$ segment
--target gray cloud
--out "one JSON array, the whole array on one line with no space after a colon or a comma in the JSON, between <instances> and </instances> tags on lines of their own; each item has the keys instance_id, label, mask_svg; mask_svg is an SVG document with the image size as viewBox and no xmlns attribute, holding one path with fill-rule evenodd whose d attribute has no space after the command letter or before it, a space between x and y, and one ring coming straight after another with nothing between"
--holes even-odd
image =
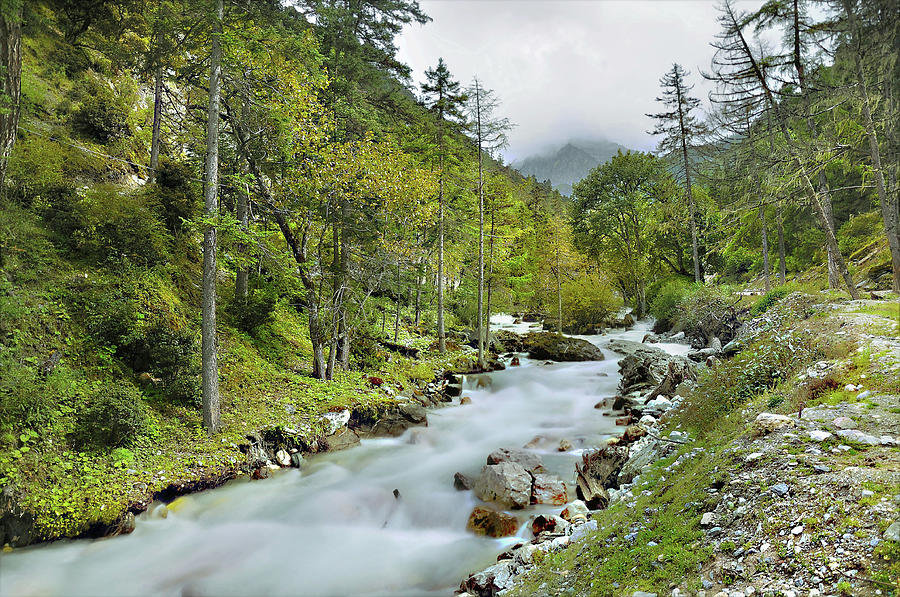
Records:
<instances>
[{"instance_id":1,"label":"gray cloud","mask_svg":"<svg viewBox=\"0 0 900 597\"><path fill-rule=\"evenodd\" d=\"M657 111L658 79L676 61L691 71L696 95L705 100L709 85L698 72L708 67L713 51L709 44L718 30L715 3L700 1L656 1L420 0L423 8L434 20L431 24L407 27L399 41L399 57L413 68L415 82L423 80L423 72L442 56L457 79L467 84L475 74L496 91L502 103L501 112L518 125L510 136L510 146L505 153L508 160L524 157L574 137L601 136L636 149L647 150L655 148L655 140L645 132L653 125L644 114ZM742 8L750 8L760 3L756 0Z\"/></svg>"}]
</instances>

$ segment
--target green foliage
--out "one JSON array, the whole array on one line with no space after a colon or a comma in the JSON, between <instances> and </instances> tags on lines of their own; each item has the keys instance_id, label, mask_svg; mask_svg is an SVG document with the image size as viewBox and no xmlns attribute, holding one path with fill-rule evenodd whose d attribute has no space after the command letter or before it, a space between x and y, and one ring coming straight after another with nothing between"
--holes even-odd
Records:
<instances>
[{"instance_id":1,"label":"green foliage","mask_svg":"<svg viewBox=\"0 0 900 597\"><path fill-rule=\"evenodd\" d=\"M751 316L758 316L766 312L770 307L781 299L790 294L792 290L788 285L774 288L760 298L753 306L750 311Z\"/></svg>"},{"instance_id":2,"label":"green foliage","mask_svg":"<svg viewBox=\"0 0 900 597\"><path fill-rule=\"evenodd\" d=\"M161 223L140 194L128 194L111 185L96 185L80 194L68 187L60 187L53 195L42 197L40 209L64 244L77 253L100 261L117 262L124 260L143 265L153 265L163 262L168 257L170 240Z\"/></svg>"},{"instance_id":3,"label":"green foliage","mask_svg":"<svg viewBox=\"0 0 900 597\"><path fill-rule=\"evenodd\" d=\"M157 207L168 230L174 233L182 231L184 220L190 220L199 214L200 204L197 184L194 180L196 175L190 165L163 157L160 161L157 173L155 186L147 189L147 203Z\"/></svg>"},{"instance_id":4,"label":"green foliage","mask_svg":"<svg viewBox=\"0 0 900 597\"><path fill-rule=\"evenodd\" d=\"M692 284L688 279L681 277L663 279L647 288L647 295L650 313L656 320L654 330L658 332L668 331L673 326L679 315L678 307L682 300L690 293Z\"/></svg>"},{"instance_id":5,"label":"green foliage","mask_svg":"<svg viewBox=\"0 0 900 597\"><path fill-rule=\"evenodd\" d=\"M80 104L72 113L72 125L74 129L88 138L106 144L131 136L132 131L128 120L135 96L126 92L130 89L126 86L118 86L114 91L106 82L95 76L86 75L79 89L81 95Z\"/></svg>"},{"instance_id":6,"label":"green foliage","mask_svg":"<svg viewBox=\"0 0 900 597\"><path fill-rule=\"evenodd\" d=\"M620 307L620 301L606 282L586 276L580 276L568 281L562 285L563 319L564 330L571 330L577 333L587 333L592 328L602 324Z\"/></svg>"},{"instance_id":7,"label":"green foliage","mask_svg":"<svg viewBox=\"0 0 900 597\"><path fill-rule=\"evenodd\" d=\"M870 212L851 216L837 232L839 248L844 255L851 256L861 249L870 245L878 240L883 234L881 215L877 210Z\"/></svg>"},{"instance_id":8,"label":"green foliage","mask_svg":"<svg viewBox=\"0 0 900 597\"><path fill-rule=\"evenodd\" d=\"M147 429L148 419L140 392L130 384L119 383L107 385L89 399L88 403L80 410L78 417L78 428L76 433L79 443L86 446L90 445L101 448L130 446Z\"/></svg>"},{"instance_id":9,"label":"green foliage","mask_svg":"<svg viewBox=\"0 0 900 597\"><path fill-rule=\"evenodd\" d=\"M228 304L226 308L236 328L248 333L252 333L258 328L271 322L274 318L278 297L274 290L267 288L257 288L249 291L246 297L234 297Z\"/></svg>"},{"instance_id":10,"label":"green foliage","mask_svg":"<svg viewBox=\"0 0 900 597\"><path fill-rule=\"evenodd\" d=\"M685 332L686 336L698 345L706 346L713 337L717 337L725 344L733 338L738 324L733 307L736 302L730 288L723 286L709 286L697 285L690 289L677 304L677 314L674 319L674 328Z\"/></svg>"}]
</instances>

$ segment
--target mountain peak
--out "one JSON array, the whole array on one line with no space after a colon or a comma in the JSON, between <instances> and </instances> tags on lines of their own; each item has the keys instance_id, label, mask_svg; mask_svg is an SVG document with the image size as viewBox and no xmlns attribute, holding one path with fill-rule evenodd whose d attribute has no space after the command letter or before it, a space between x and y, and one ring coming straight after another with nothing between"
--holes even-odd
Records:
<instances>
[{"instance_id":1,"label":"mountain peak","mask_svg":"<svg viewBox=\"0 0 900 597\"><path fill-rule=\"evenodd\" d=\"M608 160L620 150L627 150L627 148L617 143L601 138L593 139L570 139L557 150L544 154L530 156L512 165L524 175L533 175L539 180L550 180L554 188L564 195L571 195L573 185L586 176L591 169Z\"/></svg>"}]
</instances>

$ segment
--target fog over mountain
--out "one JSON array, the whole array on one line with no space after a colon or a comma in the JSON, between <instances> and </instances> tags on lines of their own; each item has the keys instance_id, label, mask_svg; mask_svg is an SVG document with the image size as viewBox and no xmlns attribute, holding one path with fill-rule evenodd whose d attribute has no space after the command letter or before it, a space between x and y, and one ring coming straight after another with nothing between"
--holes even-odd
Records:
<instances>
[{"instance_id":1,"label":"fog over mountain","mask_svg":"<svg viewBox=\"0 0 900 597\"><path fill-rule=\"evenodd\" d=\"M538 181L550 180L554 188L564 195L571 195L573 185L585 177L591 169L608 160L620 150L627 151L627 147L603 138L593 139L571 139L560 147L555 147L539 154L530 156L513 162L512 166L525 175L534 175Z\"/></svg>"}]
</instances>

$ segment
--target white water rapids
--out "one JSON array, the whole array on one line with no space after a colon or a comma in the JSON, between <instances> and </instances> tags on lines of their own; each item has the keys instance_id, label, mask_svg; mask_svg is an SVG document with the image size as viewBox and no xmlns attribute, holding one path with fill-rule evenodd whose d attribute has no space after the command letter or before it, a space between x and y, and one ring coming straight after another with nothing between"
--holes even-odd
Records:
<instances>
[{"instance_id":1,"label":"white water rapids","mask_svg":"<svg viewBox=\"0 0 900 597\"><path fill-rule=\"evenodd\" d=\"M454 490L454 472L477 475L490 452L501 447L518 448L540 435L537 448L550 472L558 473L569 485L570 499L574 499L574 465L583 449L597 445L620 429L593 404L614 394L619 380L616 355L605 349L606 361L546 365L523 358L521 366L490 374L492 385L483 389L465 388L473 404L428 411L429 427L411 429L399 439L365 439L358 448L311 458L302 470L288 469L258 483L239 479L220 488L188 497L185 504L162 519L142 515L133 534L101 540L62 541L18 550L0 557L0 596L45 595L294 595L317 596L374 595L450 595L466 575L494 563L497 554L516 538L496 539L477 537L466 530L467 517L477 502L471 491ZM583 337L602 347L611 337L640 341L649 327L643 321L630 331ZM526 523L536 512L559 512L560 505L518 511L521 537L531 537ZM491 321L496 327L524 331L500 315ZM559 453L556 448L563 437L575 446L571 452ZM688 347L658 343L659 348L681 353Z\"/></svg>"}]
</instances>

